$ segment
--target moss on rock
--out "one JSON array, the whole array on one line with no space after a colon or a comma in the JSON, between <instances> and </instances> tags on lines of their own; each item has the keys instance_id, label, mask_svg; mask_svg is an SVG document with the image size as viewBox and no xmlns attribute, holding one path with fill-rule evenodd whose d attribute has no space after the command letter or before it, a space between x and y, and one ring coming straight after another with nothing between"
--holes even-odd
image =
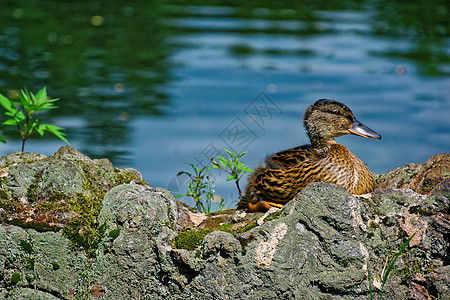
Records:
<instances>
[{"instance_id":1,"label":"moss on rock","mask_svg":"<svg viewBox=\"0 0 450 300\"><path fill-rule=\"evenodd\" d=\"M179 233L175 239L174 244L176 249L185 249L191 251L192 251L198 248L202 243L206 235L212 232L214 230L210 229L188 229Z\"/></svg>"}]
</instances>

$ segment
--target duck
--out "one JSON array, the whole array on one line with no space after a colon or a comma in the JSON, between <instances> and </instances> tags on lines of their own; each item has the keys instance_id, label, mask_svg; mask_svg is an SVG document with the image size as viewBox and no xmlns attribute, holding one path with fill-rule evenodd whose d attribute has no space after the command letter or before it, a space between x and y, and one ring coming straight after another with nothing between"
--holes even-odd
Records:
<instances>
[{"instance_id":1,"label":"duck","mask_svg":"<svg viewBox=\"0 0 450 300\"><path fill-rule=\"evenodd\" d=\"M334 138L348 134L374 139L381 139L380 135L356 119L351 110L344 104L336 100L320 99L306 109L303 120L311 144L299 146L270 155L261 163L249 177L245 192L238 204L238 209L253 212L262 212L267 211L271 208L281 208L311 182L330 182L341 186L354 195L366 194L372 192L375 187L375 182L372 174L363 162L343 145L337 143Z\"/></svg>"}]
</instances>

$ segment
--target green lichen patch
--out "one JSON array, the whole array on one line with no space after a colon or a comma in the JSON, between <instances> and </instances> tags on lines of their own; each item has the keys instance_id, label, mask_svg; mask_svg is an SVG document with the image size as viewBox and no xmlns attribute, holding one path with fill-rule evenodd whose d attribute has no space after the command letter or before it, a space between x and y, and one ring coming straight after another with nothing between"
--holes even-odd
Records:
<instances>
[{"instance_id":1,"label":"green lichen patch","mask_svg":"<svg viewBox=\"0 0 450 300\"><path fill-rule=\"evenodd\" d=\"M60 269L60 265L56 262L52 262L52 269L55 270L55 271Z\"/></svg>"},{"instance_id":2,"label":"green lichen patch","mask_svg":"<svg viewBox=\"0 0 450 300\"><path fill-rule=\"evenodd\" d=\"M0 221L5 220L6 220L8 215L14 214L20 211L22 206L20 202L18 201L17 197L13 197L10 192L4 189L0 189Z\"/></svg>"},{"instance_id":3,"label":"green lichen patch","mask_svg":"<svg viewBox=\"0 0 450 300\"><path fill-rule=\"evenodd\" d=\"M116 229L111 230L108 235L108 236L114 240L115 239L120 235L120 229L116 228Z\"/></svg>"},{"instance_id":4,"label":"green lichen patch","mask_svg":"<svg viewBox=\"0 0 450 300\"><path fill-rule=\"evenodd\" d=\"M236 230L236 233L242 233L247 232L254 228L258 225L256 221L252 221L254 222L251 222L244 226Z\"/></svg>"},{"instance_id":5,"label":"green lichen patch","mask_svg":"<svg viewBox=\"0 0 450 300\"><path fill-rule=\"evenodd\" d=\"M231 234L238 239L242 247L245 247L254 237L249 231L258 226L257 220L263 213L252 214L248 214L246 218L237 223L232 223L232 216L235 210L228 210L226 211L218 212L208 215L207 219L203 221L201 225L195 229L187 228L180 232L175 239L174 244L175 248L180 249L184 249L192 251L198 248L203 242L205 236L214 231L223 231ZM272 216L272 219L276 219L282 215L279 213L275 213L275 216Z\"/></svg>"},{"instance_id":6,"label":"green lichen patch","mask_svg":"<svg viewBox=\"0 0 450 300\"><path fill-rule=\"evenodd\" d=\"M281 217L282 215L282 213L280 209L279 211L277 211L269 215L265 220L265 222L269 222L268 221L277 219Z\"/></svg>"},{"instance_id":7,"label":"green lichen patch","mask_svg":"<svg viewBox=\"0 0 450 300\"><path fill-rule=\"evenodd\" d=\"M236 229L233 226L233 224L221 224L221 225L212 229L210 228L201 228L193 229L189 228L179 233L175 240L175 248L180 249L185 249L190 251L194 250L201 245L203 241L205 236L210 233L217 230L226 232L230 233L235 236L238 235L240 236L247 228L243 227Z\"/></svg>"},{"instance_id":8,"label":"green lichen patch","mask_svg":"<svg viewBox=\"0 0 450 300\"><path fill-rule=\"evenodd\" d=\"M148 184L143 181L142 175L137 170L129 168L128 169L124 169L114 168L114 169L116 176L116 185L124 184L128 184L132 182L134 182L146 185Z\"/></svg>"},{"instance_id":9,"label":"green lichen patch","mask_svg":"<svg viewBox=\"0 0 450 300\"><path fill-rule=\"evenodd\" d=\"M179 233L177 237L175 239L175 248L180 249L185 249L191 251L195 250L198 246L200 246L203 241L205 236L214 230L210 229L189 229Z\"/></svg>"},{"instance_id":10,"label":"green lichen patch","mask_svg":"<svg viewBox=\"0 0 450 300\"><path fill-rule=\"evenodd\" d=\"M20 243L21 248L26 252L30 254L34 252L33 248L31 243L26 240L21 240Z\"/></svg>"},{"instance_id":11,"label":"green lichen patch","mask_svg":"<svg viewBox=\"0 0 450 300\"><path fill-rule=\"evenodd\" d=\"M11 284L15 285L20 282L21 278L21 274L17 272L16 272L12 274L11 279Z\"/></svg>"},{"instance_id":12,"label":"green lichen patch","mask_svg":"<svg viewBox=\"0 0 450 300\"><path fill-rule=\"evenodd\" d=\"M106 231L106 224L98 224L97 218L92 216L86 215L79 216L81 217L71 219L63 230L63 235L67 237L71 242L71 247L74 249L84 250L91 257L95 256L95 250L104 236Z\"/></svg>"},{"instance_id":13,"label":"green lichen patch","mask_svg":"<svg viewBox=\"0 0 450 300\"><path fill-rule=\"evenodd\" d=\"M35 267L35 263L36 261L34 257L27 257L23 260L25 268L30 271L33 271Z\"/></svg>"}]
</instances>

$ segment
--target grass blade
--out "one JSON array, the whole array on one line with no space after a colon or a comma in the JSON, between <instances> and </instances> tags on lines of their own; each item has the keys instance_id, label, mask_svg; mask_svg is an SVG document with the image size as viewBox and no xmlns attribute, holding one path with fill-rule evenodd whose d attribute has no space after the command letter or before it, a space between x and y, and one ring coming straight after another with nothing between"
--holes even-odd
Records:
<instances>
[{"instance_id":1,"label":"grass blade","mask_svg":"<svg viewBox=\"0 0 450 300\"><path fill-rule=\"evenodd\" d=\"M394 257L387 270L386 271L385 275L383 276L383 280L382 284L381 291L380 299L382 299L383 290L386 282L391 271L392 270L397 259L404 251L409 244L409 243L415 235L416 233L412 234L402 246L399 251Z\"/></svg>"}]
</instances>

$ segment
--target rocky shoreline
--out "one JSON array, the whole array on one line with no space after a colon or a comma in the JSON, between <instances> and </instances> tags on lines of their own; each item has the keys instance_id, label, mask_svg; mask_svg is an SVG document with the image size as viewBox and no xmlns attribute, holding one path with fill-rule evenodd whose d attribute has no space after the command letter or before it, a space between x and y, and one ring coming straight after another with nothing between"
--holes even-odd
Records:
<instances>
[{"instance_id":1,"label":"rocky shoreline","mask_svg":"<svg viewBox=\"0 0 450 300\"><path fill-rule=\"evenodd\" d=\"M398 258L384 286L383 295L384 299L450 299L449 237L450 233L450 154L437 154L423 164L410 164L377 177L377 189L371 194L355 197L338 186L325 183L311 183L280 211L268 216L231 210L206 217L177 202L168 190L147 185L136 169L116 169L107 159L92 160L68 145L49 157L38 154L15 153L0 157L0 299L370 299L370 293L378 300L386 270L407 239L414 234L413 239Z\"/></svg>"}]
</instances>

